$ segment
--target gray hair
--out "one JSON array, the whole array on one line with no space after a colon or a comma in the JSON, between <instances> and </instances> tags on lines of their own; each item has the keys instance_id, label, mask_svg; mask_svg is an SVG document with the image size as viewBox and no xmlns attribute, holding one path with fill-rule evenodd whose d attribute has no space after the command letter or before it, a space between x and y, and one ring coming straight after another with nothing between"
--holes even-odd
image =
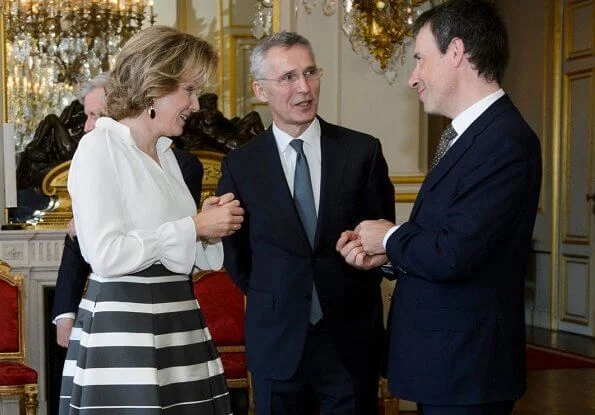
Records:
<instances>
[{"instance_id":1,"label":"gray hair","mask_svg":"<svg viewBox=\"0 0 595 415\"><path fill-rule=\"evenodd\" d=\"M97 75L86 82L81 88L79 92L79 97L78 99L81 104L84 104L84 99L87 94L96 88L102 88L106 85L109 78L110 73L108 70Z\"/></svg>"},{"instance_id":2,"label":"gray hair","mask_svg":"<svg viewBox=\"0 0 595 415\"><path fill-rule=\"evenodd\" d=\"M257 46L253 50L250 57L250 69L253 79L257 80L264 77L264 64L267 52L274 47L280 47L288 49L295 45L300 45L306 48L314 60L314 53L310 43L306 38L294 32L281 31L273 34L259 42Z\"/></svg>"}]
</instances>

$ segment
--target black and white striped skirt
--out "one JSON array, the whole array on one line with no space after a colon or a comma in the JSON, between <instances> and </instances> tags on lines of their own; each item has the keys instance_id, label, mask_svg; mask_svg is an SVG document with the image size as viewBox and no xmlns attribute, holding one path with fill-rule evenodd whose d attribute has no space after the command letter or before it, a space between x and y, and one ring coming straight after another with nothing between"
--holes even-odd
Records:
<instances>
[{"instance_id":1,"label":"black and white striped skirt","mask_svg":"<svg viewBox=\"0 0 595 415\"><path fill-rule=\"evenodd\" d=\"M73 414L120 414L124 415L155 414L232 414L231 407L221 362L195 298L187 275L173 274L161 265L154 265L148 269L129 276L104 278L93 274L89 277L88 289L80 304L70 340L63 374L60 401L60 415Z\"/></svg>"}]
</instances>

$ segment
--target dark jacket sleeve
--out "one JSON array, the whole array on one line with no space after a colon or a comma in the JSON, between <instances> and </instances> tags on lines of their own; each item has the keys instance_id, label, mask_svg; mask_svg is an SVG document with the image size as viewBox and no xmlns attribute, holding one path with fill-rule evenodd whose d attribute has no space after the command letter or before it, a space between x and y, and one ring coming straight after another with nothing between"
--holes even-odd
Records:
<instances>
[{"instance_id":1,"label":"dark jacket sleeve","mask_svg":"<svg viewBox=\"0 0 595 415\"><path fill-rule=\"evenodd\" d=\"M403 223L387 242L387 251L393 264L397 264L402 272L435 282L444 282L478 277L476 269L515 236L516 229L530 221L531 231L535 217L532 206L538 199L541 167L538 148L530 150L513 141L502 138L493 144L485 139L470 159L458 181L457 194L439 199L427 195L416 220Z\"/></svg>"},{"instance_id":2,"label":"dark jacket sleeve","mask_svg":"<svg viewBox=\"0 0 595 415\"><path fill-rule=\"evenodd\" d=\"M197 206L200 207L200 201L202 189L202 183L204 172L203 166L196 156L179 149L174 148L173 151L178 162L185 182Z\"/></svg>"},{"instance_id":3,"label":"dark jacket sleeve","mask_svg":"<svg viewBox=\"0 0 595 415\"><path fill-rule=\"evenodd\" d=\"M248 227L242 227L239 231L228 237L222 238L224 249L224 266L230 276L245 294L249 285L249 281L252 268L252 264L250 255L251 251ZM227 158L222 161L222 175L217 188L217 195L221 195L227 193L233 193L241 206L245 205L239 192L235 184Z\"/></svg>"},{"instance_id":4,"label":"dark jacket sleeve","mask_svg":"<svg viewBox=\"0 0 595 415\"><path fill-rule=\"evenodd\" d=\"M77 237L73 241L67 234L65 241L63 253L59 269L55 292L54 302L51 315L52 320L58 315L71 312L76 313L83 294L88 275L91 271L90 265L86 263L81 253Z\"/></svg>"},{"instance_id":5,"label":"dark jacket sleeve","mask_svg":"<svg viewBox=\"0 0 595 415\"><path fill-rule=\"evenodd\" d=\"M383 155L380 141L376 140L377 144L374 152L374 156L369 174L363 199L366 219L385 219L391 222L395 222L395 190L388 173L388 165ZM396 279L390 267L379 267L373 271L379 279L386 278L390 280Z\"/></svg>"}]
</instances>

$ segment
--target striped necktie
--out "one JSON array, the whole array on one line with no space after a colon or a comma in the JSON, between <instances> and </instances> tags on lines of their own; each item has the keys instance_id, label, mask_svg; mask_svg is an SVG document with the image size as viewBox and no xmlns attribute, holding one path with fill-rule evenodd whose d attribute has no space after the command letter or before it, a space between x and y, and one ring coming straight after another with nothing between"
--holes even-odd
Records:
<instances>
[{"instance_id":1,"label":"striped necktie","mask_svg":"<svg viewBox=\"0 0 595 415\"><path fill-rule=\"evenodd\" d=\"M457 135L457 133L450 123L443 132L439 140L438 146L435 153L430 166L429 171L433 170L438 163L450 147L451 142Z\"/></svg>"}]
</instances>

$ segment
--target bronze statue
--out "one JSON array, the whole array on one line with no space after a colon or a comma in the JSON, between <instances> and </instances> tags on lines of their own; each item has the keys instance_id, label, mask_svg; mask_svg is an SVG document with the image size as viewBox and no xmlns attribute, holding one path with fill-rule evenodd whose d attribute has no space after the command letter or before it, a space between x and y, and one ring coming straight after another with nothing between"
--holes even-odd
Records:
<instances>
[{"instance_id":1,"label":"bronze statue","mask_svg":"<svg viewBox=\"0 0 595 415\"><path fill-rule=\"evenodd\" d=\"M240 146L265 130L258 112L252 111L241 119L228 120L219 110L217 105L218 97L213 93L204 93L199 98L200 109L191 115L187 121L182 135L179 139L179 146L187 150L208 150L226 153Z\"/></svg>"},{"instance_id":2,"label":"bronze statue","mask_svg":"<svg viewBox=\"0 0 595 415\"><path fill-rule=\"evenodd\" d=\"M54 167L63 162L71 159L83 134L83 128L86 118L83 105L76 100L67 106L59 117L54 114L47 115L40 123L35 131L33 140L27 145L20 158L17 170L17 189L34 188L39 189L46 174Z\"/></svg>"}]
</instances>

